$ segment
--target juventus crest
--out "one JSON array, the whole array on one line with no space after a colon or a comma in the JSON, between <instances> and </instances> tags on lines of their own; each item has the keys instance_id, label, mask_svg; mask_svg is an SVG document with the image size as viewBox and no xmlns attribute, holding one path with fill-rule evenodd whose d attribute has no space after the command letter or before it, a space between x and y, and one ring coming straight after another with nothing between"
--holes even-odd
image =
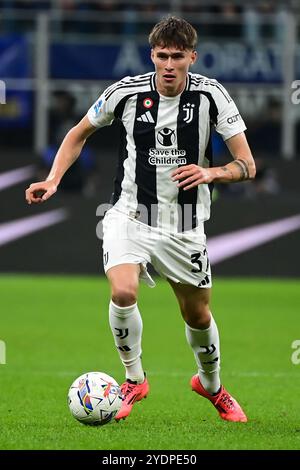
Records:
<instances>
[{"instance_id":1,"label":"juventus crest","mask_svg":"<svg viewBox=\"0 0 300 470\"><path fill-rule=\"evenodd\" d=\"M187 103L183 105L183 109L185 113L185 117L183 119L187 124L191 122L193 120L194 114L194 110L195 104Z\"/></svg>"}]
</instances>

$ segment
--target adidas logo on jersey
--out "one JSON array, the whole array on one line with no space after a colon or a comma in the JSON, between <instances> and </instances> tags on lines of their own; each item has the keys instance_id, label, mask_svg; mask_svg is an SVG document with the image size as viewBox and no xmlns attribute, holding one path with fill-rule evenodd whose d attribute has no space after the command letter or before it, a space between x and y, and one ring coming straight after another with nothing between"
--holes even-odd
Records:
<instances>
[{"instance_id":1,"label":"adidas logo on jersey","mask_svg":"<svg viewBox=\"0 0 300 470\"><path fill-rule=\"evenodd\" d=\"M138 116L137 121L150 123L154 123L154 120L152 116L150 111L147 111L139 117Z\"/></svg>"}]
</instances>

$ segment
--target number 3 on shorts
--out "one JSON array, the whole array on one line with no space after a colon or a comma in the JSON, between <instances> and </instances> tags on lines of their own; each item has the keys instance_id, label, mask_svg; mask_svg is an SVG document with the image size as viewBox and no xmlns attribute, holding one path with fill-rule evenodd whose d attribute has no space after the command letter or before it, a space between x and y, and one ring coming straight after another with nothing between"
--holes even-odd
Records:
<instances>
[{"instance_id":1,"label":"number 3 on shorts","mask_svg":"<svg viewBox=\"0 0 300 470\"><path fill-rule=\"evenodd\" d=\"M192 263L198 267L191 268L191 272L195 273L199 273L203 271L203 265L201 260L200 260L202 253L198 252L191 254L191 263ZM204 258L207 257L207 261L206 272L208 269L209 265L209 261L207 255L207 251L208 250L204 249L203 256Z\"/></svg>"}]
</instances>

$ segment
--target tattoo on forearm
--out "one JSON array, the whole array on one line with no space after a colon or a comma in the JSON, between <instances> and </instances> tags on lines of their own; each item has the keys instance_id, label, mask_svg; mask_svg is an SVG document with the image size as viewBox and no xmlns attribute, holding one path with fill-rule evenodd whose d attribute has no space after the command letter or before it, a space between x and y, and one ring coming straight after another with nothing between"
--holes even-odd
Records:
<instances>
[{"instance_id":1,"label":"tattoo on forearm","mask_svg":"<svg viewBox=\"0 0 300 470\"><path fill-rule=\"evenodd\" d=\"M242 159L237 159L232 162L232 163L237 165L239 169L240 173L240 177L239 177L238 181L241 181L249 179L249 173L248 162Z\"/></svg>"},{"instance_id":2,"label":"tattoo on forearm","mask_svg":"<svg viewBox=\"0 0 300 470\"><path fill-rule=\"evenodd\" d=\"M234 177L234 176L231 170L225 166L220 168L226 173L227 173L229 172L232 180Z\"/></svg>"}]
</instances>

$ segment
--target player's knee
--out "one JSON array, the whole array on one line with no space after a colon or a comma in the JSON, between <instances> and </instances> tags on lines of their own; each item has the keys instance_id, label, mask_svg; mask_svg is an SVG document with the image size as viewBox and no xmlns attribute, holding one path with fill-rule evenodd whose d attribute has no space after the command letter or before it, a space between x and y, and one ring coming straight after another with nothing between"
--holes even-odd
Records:
<instances>
[{"instance_id":1,"label":"player's knee","mask_svg":"<svg viewBox=\"0 0 300 470\"><path fill-rule=\"evenodd\" d=\"M209 328L210 324L210 317L189 317L185 319L185 321L191 328L203 330Z\"/></svg>"},{"instance_id":2,"label":"player's knee","mask_svg":"<svg viewBox=\"0 0 300 470\"><path fill-rule=\"evenodd\" d=\"M121 307L126 307L134 304L137 300L137 287L134 285L128 285L126 286L118 286L112 287L112 301L117 305Z\"/></svg>"},{"instance_id":3,"label":"player's knee","mask_svg":"<svg viewBox=\"0 0 300 470\"><path fill-rule=\"evenodd\" d=\"M209 327L211 319L211 315L208 303L204 302L196 305L192 305L188 303L182 306L182 313L185 321L191 328L200 329L205 329Z\"/></svg>"}]
</instances>

